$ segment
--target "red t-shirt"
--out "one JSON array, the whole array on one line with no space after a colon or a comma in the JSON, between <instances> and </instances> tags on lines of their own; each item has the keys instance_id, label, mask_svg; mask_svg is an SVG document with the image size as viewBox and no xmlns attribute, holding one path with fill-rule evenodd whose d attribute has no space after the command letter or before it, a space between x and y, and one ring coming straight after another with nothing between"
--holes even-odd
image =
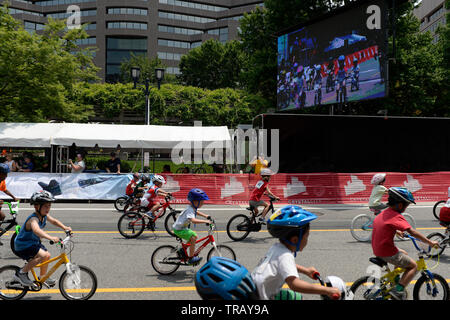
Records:
<instances>
[{"instance_id":1,"label":"red t-shirt","mask_svg":"<svg viewBox=\"0 0 450 320\"><path fill-rule=\"evenodd\" d=\"M411 228L411 227L407 220L399 213L390 208L388 208L375 217L373 222L372 241L372 248L375 255L379 257L386 257L395 255L398 251L397 247L394 244L394 239L396 231L405 231Z\"/></svg>"},{"instance_id":2,"label":"red t-shirt","mask_svg":"<svg viewBox=\"0 0 450 320\"><path fill-rule=\"evenodd\" d=\"M261 180L257 182L254 189L251 194L250 199L252 201L259 201L266 190L268 185L268 182Z\"/></svg>"},{"instance_id":3,"label":"red t-shirt","mask_svg":"<svg viewBox=\"0 0 450 320\"><path fill-rule=\"evenodd\" d=\"M440 211L439 220L445 222L450 222L450 208L445 206L440 209Z\"/></svg>"},{"instance_id":4,"label":"red t-shirt","mask_svg":"<svg viewBox=\"0 0 450 320\"><path fill-rule=\"evenodd\" d=\"M129 197L130 196L133 194L134 189L136 186L136 181L132 180L131 180L129 184L127 185L126 189L126 193Z\"/></svg>"},{"instance_id":5,"label":"red t-shirt","mask_svg":"<svg viewBox=\"0 0 450 320\"><path fill-rule=\"evenodd\" d=\"M157 197L158 189L159 189L156 185L152 185L149 189L145 194L144 196L148 201L152 201L153 200Z\"/></svg>"}]
</instances>

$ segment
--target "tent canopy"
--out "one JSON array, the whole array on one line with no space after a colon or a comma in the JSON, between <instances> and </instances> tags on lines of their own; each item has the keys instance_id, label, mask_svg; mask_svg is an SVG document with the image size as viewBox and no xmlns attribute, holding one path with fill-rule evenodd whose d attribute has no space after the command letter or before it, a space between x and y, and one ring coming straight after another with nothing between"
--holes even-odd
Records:
<instances>
[{"instance_id":1,"label":"tent canopy","mask_svg":"<svg viewBox=\"0 0 450 320\"><path fill-rule=\"evenodd\" d=\"M0 146L9 147L49 147L53 145L71 146L74 142L77 146L84 147L92 147L96 146L106 148L116 148L119 144L121 148L172 148L183 142L202 142L206 143L232 141L227 126L211 127L206 127L196 126L192 127L182 126L130 125L102 124L60 123L0 123Z\"/></svg>"}]
</instances>

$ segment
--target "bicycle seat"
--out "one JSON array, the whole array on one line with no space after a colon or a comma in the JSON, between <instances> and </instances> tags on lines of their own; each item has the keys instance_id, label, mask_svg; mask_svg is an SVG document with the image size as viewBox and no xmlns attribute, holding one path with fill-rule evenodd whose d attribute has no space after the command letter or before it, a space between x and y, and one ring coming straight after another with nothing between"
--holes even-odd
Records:
<instances>
[{"instance_id":1,"label":"bicycle seat","mask_svg":"<svg viewBox=\"0 0 450 320\"><path fill-rule=\"evenodd\" d=\"M387 266L387 262L386 262L380 258L376 257L371 257L370 259L369 257L369 261L379 266L379 267L383 267Z\"/></svg>"}]
</instances>

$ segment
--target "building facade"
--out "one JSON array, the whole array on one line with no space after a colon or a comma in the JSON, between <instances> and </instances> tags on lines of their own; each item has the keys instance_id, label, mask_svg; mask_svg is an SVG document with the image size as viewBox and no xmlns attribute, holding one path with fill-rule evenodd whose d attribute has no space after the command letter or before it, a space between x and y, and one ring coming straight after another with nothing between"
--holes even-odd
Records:
<instances>
[{"instance_id":1,"label":"building facade","mask_svg":"<svg viewBox=\"0 0 450 320\"><path fill-rule=\"evenodd\" d=\"M25 28L29 31L37 31L42 30L48 18L66 19L70 20L74 13L73 9L80 9L81 24L90 23L86 28L89 38L80 41L79 46L94 46L98 49L94 57L94 63L101 69L98 75L107 82L117 81L122 60L129 58L131 54L146 54L151 58L158 56L167 67L166 72L172 74L179 74L178 65L182 55L187 53L190 49L200 46L205 40L214 38L222 42L238 38L239 20L245 12L250 12L258 6L263 6L263 0L200 0L196 1L160 0L48 0L41 1L20 0L10 0L9 11L16 19L23 21Z\"/></svg>"},{"instance_id":2,"label":"building facade","mask_svg":"<svg viewBox=\"0 0 450 320\"><path fill-rule=\"evenodd\" d=\"M430 31L434 37L433 42L437 42L439 38L437 34L435 34L436 29L441 25L446 24L446 14L448 11L445 7L445 0L422 0L418 8L414 10L414 15L421 21L420 28L420 32L425 32Z\"/></svg>"}]
</instances>

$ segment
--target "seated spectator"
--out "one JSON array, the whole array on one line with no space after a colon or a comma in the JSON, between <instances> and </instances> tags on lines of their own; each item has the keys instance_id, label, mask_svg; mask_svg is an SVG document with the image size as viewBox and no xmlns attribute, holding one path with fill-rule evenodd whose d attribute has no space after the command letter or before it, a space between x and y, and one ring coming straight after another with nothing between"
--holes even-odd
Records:
<instances>
[{"instance_id":1,"label":"seated spectator","mask_svg":"<svg viewBox=\"0 0 450 320\"><path fill-rule=\"evenodd\" d=\"M121 162L119 158L117 158L115 153L113 152L111 152L110 157L111 155L111 159L107 161L106 166L106 171L109 173L115 173L120 174L120 168Z\"/></svg>"},{"instance_id":2,"label":"seated spectator","mask_svg":"<svg viewBox=\"0 0 450 320\"><path fill-rule=\"evenodd\" d=\"M172 173L170 167L171 166L167 164L163 166L163 170L162 173Z\"/></svg>"},{"instance_id":3,"label":"seated spectator","mask_svg":"<svg viewBox=\"0 0 450 320\"><path fill-rule=\"evenodd\" d=\"M20 169L17 171L24 172L30 172L34 171L35 166L34 163L33 163L30 155L26 155L25 157L24 155L24 162Z\"/></svg>"},{"instance_id":4,"label":"seated spectator","mask_svg":"<svg viewBox=\"0 0 450 320\"><path fill-rule=\"evenodd\" d=\"M191 172L190 171L189 167L184 167L182 171L183 174L187 174Z\"/></svg>"},{"instance_id":5,"label":"seated spectator","mask_svg":"<svg viewBox=\"0 0 450 320\"><path fill-rule=\"evenodd\" d=\"M84 159L84 157L80 152L79 154L78 152L77 157L75 164L72 160L73 159L69 159L69 163L68 166L71 170L72 173L80 173L84 171L86 167Z\"/></svg>"},{"instance_id":6,"label":"seated spectator","mask_svg":"<svg viewBox=\"0 0 450 320\"><path fill-rule=\"evenodd\" d=\"M41 165L40 173L41 172L50 172L50 168L48 160L44 160Z\"/></svg>"},{"instance_id":7,"label":"seated spectator","mask_svg":"<svg viewBox=\"0 0 450 320\"><path fill-rule=\"evenodd\" d=\"M6 157L5 164L7 164L10 169L10 172L14 172L18 170L18 169L17 165L15 161L10 153L6 153Z\"/></svg>"}]
</instances>

